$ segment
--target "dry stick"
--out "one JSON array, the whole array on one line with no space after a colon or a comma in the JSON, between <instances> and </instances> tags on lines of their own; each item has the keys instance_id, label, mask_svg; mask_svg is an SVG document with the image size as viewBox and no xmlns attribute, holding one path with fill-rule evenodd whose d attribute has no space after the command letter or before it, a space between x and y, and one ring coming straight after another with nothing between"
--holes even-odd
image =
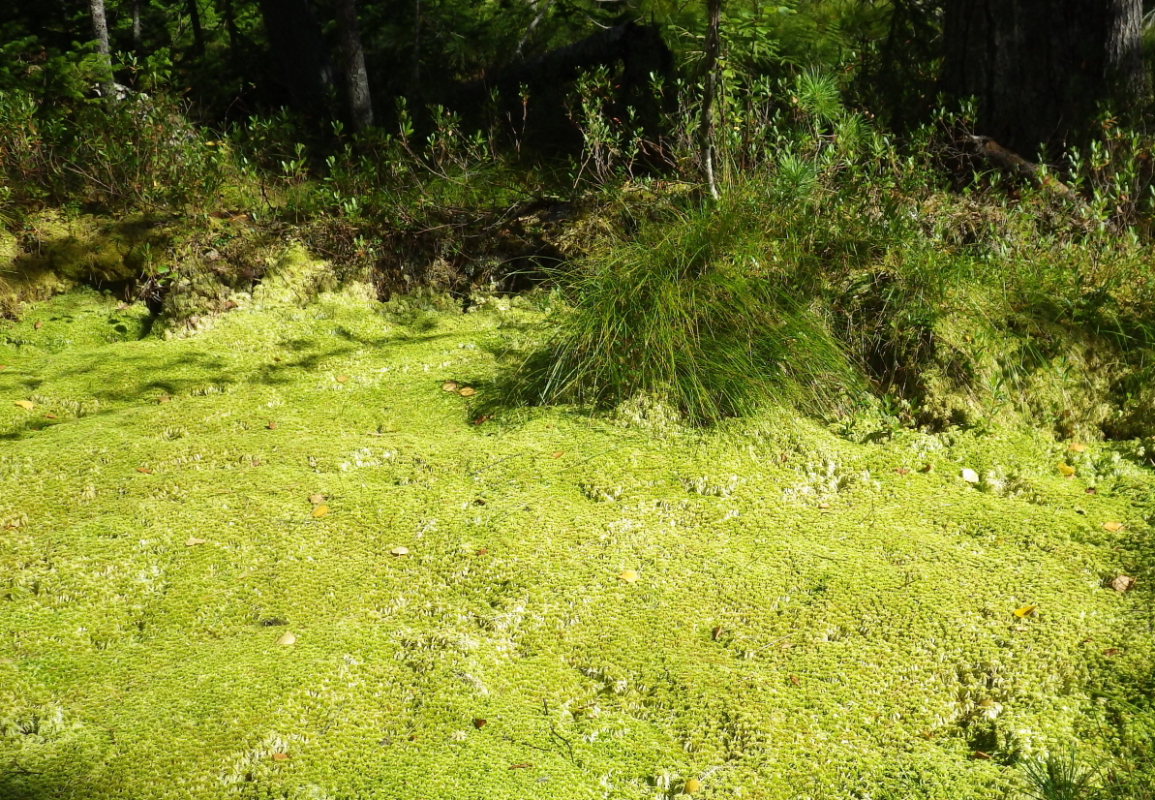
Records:
<instances>
[{"instance_id":1,"label":"dry stick","mask_svg":"<svg viewBox=\"0 0 1155 800\"><path fill-rule=\"evenodd\" d=\"M1048 174L1043 174L1040 166L1027 160L1016 153L1004 147L989 136L972 136L964 137L973 147L976 153L997 169L1028 181L1036 186L1047 190L1067 200L1073 201L1081 207L1085 205L1083 199L1072 189L1056 177Z\"/></svg>"}]
</instances>

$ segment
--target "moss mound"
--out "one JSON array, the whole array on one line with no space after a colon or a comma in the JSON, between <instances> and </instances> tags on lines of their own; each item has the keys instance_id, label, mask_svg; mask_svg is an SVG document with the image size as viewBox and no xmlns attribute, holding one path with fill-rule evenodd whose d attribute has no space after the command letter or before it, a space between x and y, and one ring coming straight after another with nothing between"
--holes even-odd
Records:
<instances>
[{"instance_id":1,"label":"moss mound","mask_svg":"<svg viewBox=\"0 0 1155 800\"><path fill-rule=\"evenodd\" d=\"M1077 741L1091 759L1116 757L1155 723L1148 695L1152 660L1147 536L1155 505L1155 479L1140 443L1071 445L1043 435L1003 430L925 434L858 421L830 430L780 410L703 432L637 423L647 414L583 415L558 407L478 416L500 349L539 317L523 303L482 303L473 314L448 313L418 299L382 307L355 290L321 293L311 302L244 305L187 338L139 337L146 310L88 291L60 295L0 327L0 795L33 798L659 798L694 788L705 798L1004 798L1021 781L1017 761ZM1103 586L1120 573L1140 578L1128 593Z\"/></svg>"}]
</instances>

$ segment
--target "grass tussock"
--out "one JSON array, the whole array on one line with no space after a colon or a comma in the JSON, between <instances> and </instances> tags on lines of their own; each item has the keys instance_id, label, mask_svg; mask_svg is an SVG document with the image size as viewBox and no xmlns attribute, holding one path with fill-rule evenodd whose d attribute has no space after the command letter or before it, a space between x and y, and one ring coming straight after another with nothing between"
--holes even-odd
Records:
<instances>
[{"instance_id":1,"label":"grass tussock","mask_svg":"<svg viewBox=\"0 0 1155 800\"><path fill-rule=\"evenodd\" d=\"M820 314L781 282L757 248L757 205L739 197L719 208L685 211L648 225L634 238L617 242L587 259L578 269L557 275L561 295L572 303L546 346L527 359L510 383L513 397L530 402L614 405L639 394L661 396L694 422L713 422L725 417L749 413L769 403L796 402L812 411L826 411L843 404L859 378Z\"/></svg>"}]
</instances>

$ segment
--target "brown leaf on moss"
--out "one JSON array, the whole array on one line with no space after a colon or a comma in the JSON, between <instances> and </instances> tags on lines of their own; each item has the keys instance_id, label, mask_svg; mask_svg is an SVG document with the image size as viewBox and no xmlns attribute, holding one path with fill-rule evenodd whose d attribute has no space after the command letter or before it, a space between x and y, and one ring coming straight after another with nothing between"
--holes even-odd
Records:
<instances>
[{"instance_id":1,"label":"brown leaf on moss","mask_svg":"<svg viewBox=\"0 0 1155 800\"><path fill-rule=\"evenodd\" d=\"M1132 589L1136 583L1135 577L1120 574L1111 580L1109 584L1111 588L1120 593L1124 593Z\"/></svg>"}]
</instances>

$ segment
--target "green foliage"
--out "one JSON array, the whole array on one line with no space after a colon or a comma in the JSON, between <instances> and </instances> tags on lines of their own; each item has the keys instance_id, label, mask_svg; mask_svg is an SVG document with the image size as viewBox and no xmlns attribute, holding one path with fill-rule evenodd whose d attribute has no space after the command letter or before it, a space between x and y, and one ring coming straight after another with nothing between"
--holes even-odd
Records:
<instances>
[{"instance_id":1,"label":"green foliage","mask_svg":"<svg viewBox=\"0 0 1155 800\"><path fill-rule=\"evenodd\" d=\"M188 122L182 107L163 96L156 98L136 93L116 101L75 100L44 107L28 92L17 90L0 94L0 137L8 144L0 150L0 174L12 190L11 203L22 206L80 204L94 209L149 211L179 209L192 202L207 200L219 189L226 173L221 143Z\"/></svg>"}]
</instances>

